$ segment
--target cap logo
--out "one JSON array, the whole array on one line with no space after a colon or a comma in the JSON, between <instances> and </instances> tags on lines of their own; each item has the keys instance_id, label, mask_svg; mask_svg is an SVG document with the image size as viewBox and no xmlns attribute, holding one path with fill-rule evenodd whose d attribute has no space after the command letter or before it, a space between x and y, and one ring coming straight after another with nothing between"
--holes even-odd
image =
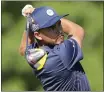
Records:
<instances>
[{"instance_id":1,"label":"cap logo","mask_svg":"<svg viewBox=\"0 0 104 92\"><path fill-rule=\"evenodd\" d=\"M53 10L49 9L45 12L50 16L53 16L54 14Z\"/></svg>"}]
</instances>

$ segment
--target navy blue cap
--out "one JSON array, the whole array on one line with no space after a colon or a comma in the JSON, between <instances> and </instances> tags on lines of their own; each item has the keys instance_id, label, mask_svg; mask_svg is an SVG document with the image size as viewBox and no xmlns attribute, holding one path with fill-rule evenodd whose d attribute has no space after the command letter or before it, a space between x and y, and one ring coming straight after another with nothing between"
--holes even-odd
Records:
<instances>
[{"instance_id":1,"label":"navy blue cap","mask_svg":"<svg viewBox=\"0 0 104 92\"><path fill-rule=\"evenodd\" d=\"M37 25L38 23L39 29L40 29L49 27L53 25L62 18L70 14L62 15L64 16L59 16L53 8L47 6L43 6L43 7L36 8L32 13L31 16L35 22Z\"/></svg>"}]
</instances>

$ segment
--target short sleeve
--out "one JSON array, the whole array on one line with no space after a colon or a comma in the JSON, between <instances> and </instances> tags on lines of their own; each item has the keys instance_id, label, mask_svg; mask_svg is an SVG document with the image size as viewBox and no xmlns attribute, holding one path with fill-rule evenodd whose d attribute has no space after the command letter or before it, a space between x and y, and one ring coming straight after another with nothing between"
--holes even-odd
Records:
<instances>
[{"instance_id":1,"label":"short sleeve","mask_svg":"<svg viewBox=\"0 0 104 92\"><path fill-rule=\"evenodd\" d=\"M36 47L36 43L31 43L33 44L28 45L28 49L32 49Z\"/></svg>"},{"instance_id":2,"label":"short sleeve","mask_svg":"<svg viewBox=\"0 0 104 92\"><path fill-rule=\"evenodd\" d=\"M77 40L75 40L72 38L66 40L61 44L60 45L60 54L59 52L60 56L60 57L65 67L69 70L76 64L74 63L76 63L83 59L83 54L81 49L76 41Z\"/></svg>"}]
</instances>

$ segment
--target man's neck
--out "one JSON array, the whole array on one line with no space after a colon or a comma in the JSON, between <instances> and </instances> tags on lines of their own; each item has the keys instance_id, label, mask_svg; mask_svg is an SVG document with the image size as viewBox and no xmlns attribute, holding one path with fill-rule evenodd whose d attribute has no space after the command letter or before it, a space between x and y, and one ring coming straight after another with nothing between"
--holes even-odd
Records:
<instances>
[{"instance_id":1,"label":"man's neck","mask_svg":"<svg viewBox=\"0 0 104 92\"><path fill-rule=\"evenodd\" d=\"M36 43L38 44L38 47L49 46L47 47L53 48L55 45L47 43L41 42Z\"/></svg>"}]
</instances>

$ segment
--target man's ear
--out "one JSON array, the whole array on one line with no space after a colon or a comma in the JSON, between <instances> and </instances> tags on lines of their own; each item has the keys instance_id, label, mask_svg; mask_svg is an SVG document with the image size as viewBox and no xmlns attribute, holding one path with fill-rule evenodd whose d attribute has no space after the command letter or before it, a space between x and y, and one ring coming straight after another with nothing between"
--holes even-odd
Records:
<instances>
[{"instance_id":1,"label":"man's ear","mask_svg":"<svg viewBox=\"0 0 104 92\"><path fill-rule=\"evenodd\" d=\"M39 32L34 32L34 36L39 40L42 40L42 37L41 37Z\"/></svg>"}]
</instances>

